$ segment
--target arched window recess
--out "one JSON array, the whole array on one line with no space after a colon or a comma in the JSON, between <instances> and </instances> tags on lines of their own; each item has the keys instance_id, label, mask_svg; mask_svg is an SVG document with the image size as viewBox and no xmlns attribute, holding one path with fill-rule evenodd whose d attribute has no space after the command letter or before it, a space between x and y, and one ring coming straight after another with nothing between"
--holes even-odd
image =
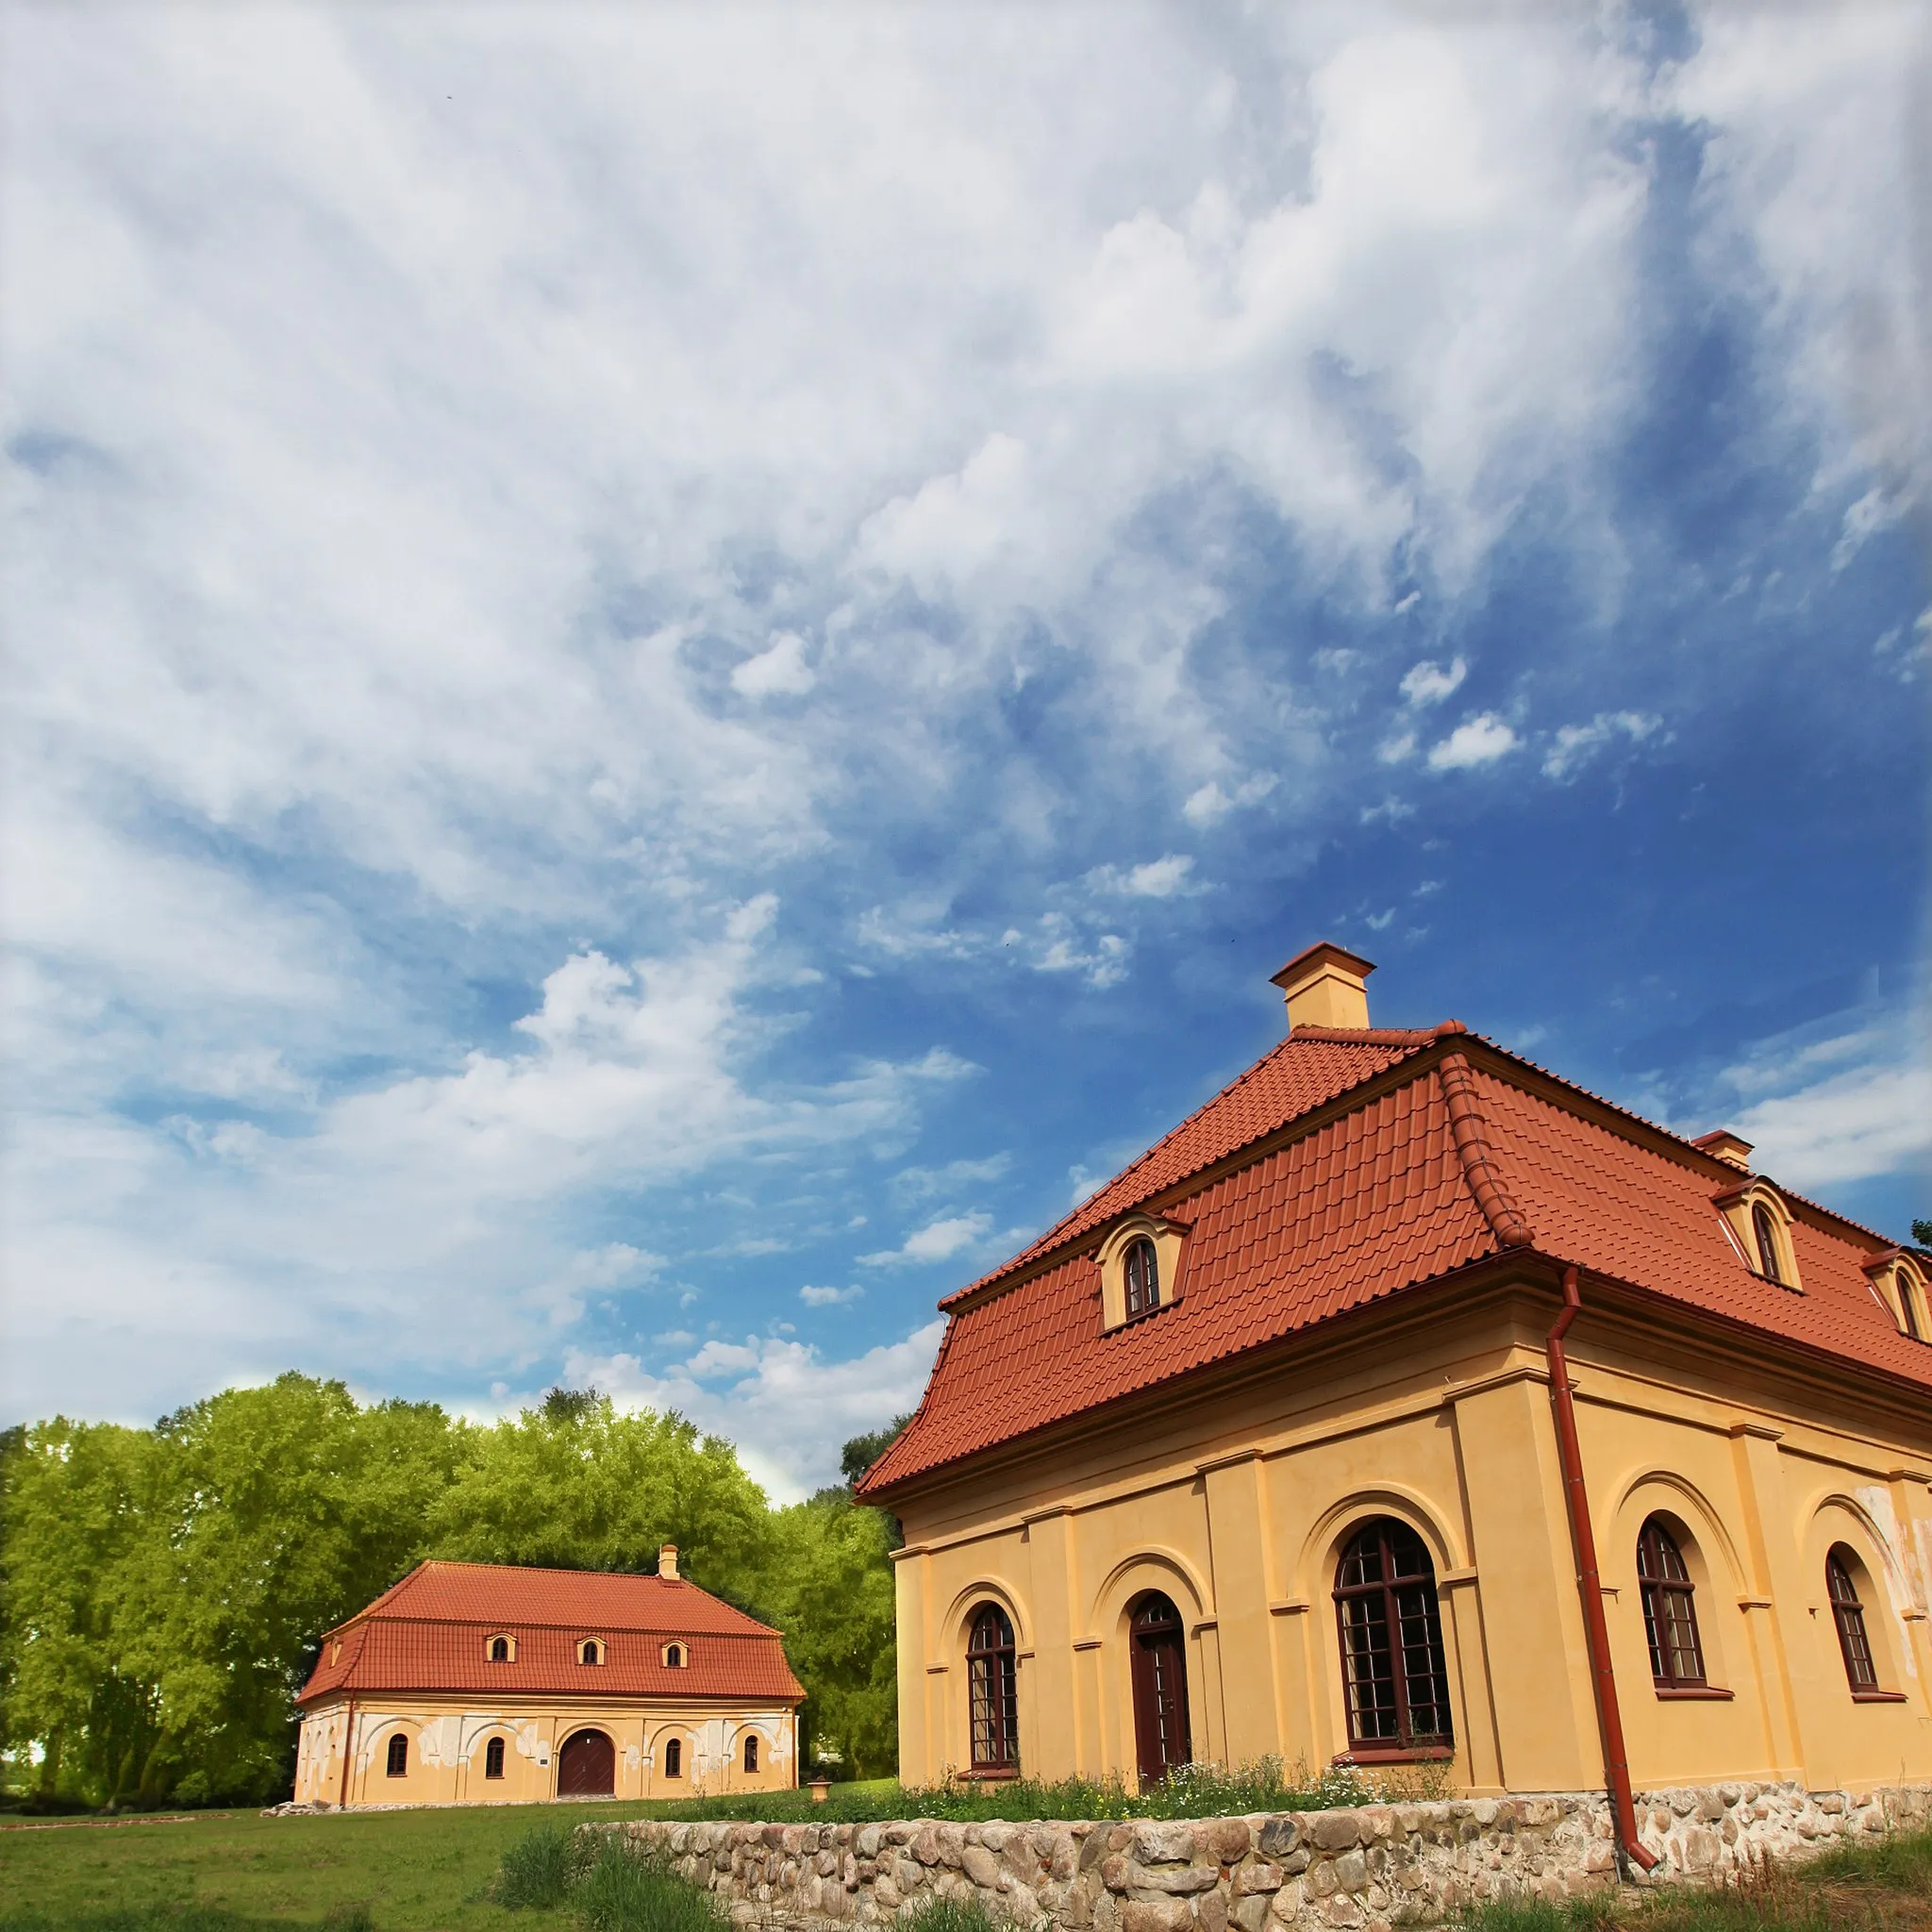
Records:
<instances>
[{"instance_id":1,"label":"arched window recess","mask_svg":"<svg viewBox=\"0 0 1932 1932\"><path fill-rule=\"evenodd\" d=\"M1917 1341L1932 1342L1932 1296L1928 1296L1926 1273L1915 1257L1896 1246L1868 1259L1862 1266L1875 1294L1890 1312L1902 1334Z\"/></svg>"}]
</instances>

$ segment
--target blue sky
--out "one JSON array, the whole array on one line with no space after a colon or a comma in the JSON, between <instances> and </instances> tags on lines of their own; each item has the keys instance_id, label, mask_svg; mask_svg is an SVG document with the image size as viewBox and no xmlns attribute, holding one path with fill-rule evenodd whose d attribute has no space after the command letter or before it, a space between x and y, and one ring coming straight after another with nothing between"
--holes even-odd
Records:
<instances>
[{"instance_id":1,"label":"blue sky","mask_svg":"<svg viewBox=\"0 0 1932 1932\"><path fill-rule=\"evenodd\" d=\"M1322 936L1366 952L1380 1021L1462 1020L1671 1125L1743 1131L1772 1175L1895 1235L1932 1207L1925 980L1927 581L1926 16L1915 7L1724 10L1136 8L6 9L7 856L8 1085L1 1409L138 1419L290 1365L491 1415L562 1378L682 1409L734 1437L776 1494L825 1479L841 1441L914 1401L938 1336L932 1303L1045 1224L1280 1037L1271 971Z\"/></svg>"}]
</instances>

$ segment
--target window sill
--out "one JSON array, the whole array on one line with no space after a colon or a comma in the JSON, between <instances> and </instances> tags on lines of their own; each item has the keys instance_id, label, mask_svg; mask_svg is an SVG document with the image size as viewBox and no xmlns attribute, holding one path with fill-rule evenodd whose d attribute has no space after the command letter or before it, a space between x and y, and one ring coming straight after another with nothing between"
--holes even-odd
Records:
<instances>
[{"instance_id":1,"label":"window sill","mask_svg":"<svg viewBox=\"0 0 1932 1932\"><path fill-rule=\"evenodd\" d=\"M1331 1765L1344 1768L1353 1765L1386 1764L1452 1760L1455 1756L1454 1744L1428 1744L1424 1745L1370 1745L1355 1746L1331 1759Z\"/></svg>"},{"instance_id":2,"label":"window sill","mask_svg":"<svg viewBox=\"0 0 1932 1932\"><path fill-rule=\"evenodd\" d=\"M1656 1697L1660 1701L1734 1701L1735 1693L1731 1690L1710 1686L1669 1686L1654 1685Z\"/></svg>"},{"instance_id":3,"label":"window sill","mask_svg":"<svg viewBox=\"0 0 1932 1932\"><path fill-rule=\"evenodd\" d=\"M1021 1774L1016 1766L998 1767L974 1767L959 1775L961 1782L975 1783L1002 1783L1016 1781Z\"/></svg>"},{"instance_id":4,"label":"window sill","mask_svg":"<svg viewBox=\"0 0 1932 1932\"><path fill-rule=\"evenodd\" d=\"M1880 1690L1855 1690L1850 1692L1854 1703L1902 1704L1909 1702L1908 1693Z\"/></svg>"}]
</instances>

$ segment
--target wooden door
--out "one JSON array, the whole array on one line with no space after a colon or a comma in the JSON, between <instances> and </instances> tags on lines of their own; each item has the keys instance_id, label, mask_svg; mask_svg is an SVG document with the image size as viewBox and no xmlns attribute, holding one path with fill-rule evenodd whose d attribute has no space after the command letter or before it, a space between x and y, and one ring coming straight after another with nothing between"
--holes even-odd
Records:
<instances>
[{"instance_id":1,"label":"wooden door","mask_svg":"<svg viewBox=\"0 0 1932 1932\"><path fill-rule=\"evenodd\" d=\"M598 1796L614 1794L614 1746L609 1737L600 1731L588 1729L575 1732L565 1741L559 1754L558 1790L559 1796Z\"/></svg>"},{"instance_id":2,"label":"wooden door","mask_svg":"<svg viewBox=\"0 0 1932 1932\"><path fill-rule=\"evenodd\" d=\"M1187 1695L1183 1628L1178 1611L1167 1596L1153 1592L1138 1600L1130 1621L1131 1662L1138 1766L1142 1787L1162 1780L1174 1767L1191 1761Z\"/></svg>"}]
</instances>

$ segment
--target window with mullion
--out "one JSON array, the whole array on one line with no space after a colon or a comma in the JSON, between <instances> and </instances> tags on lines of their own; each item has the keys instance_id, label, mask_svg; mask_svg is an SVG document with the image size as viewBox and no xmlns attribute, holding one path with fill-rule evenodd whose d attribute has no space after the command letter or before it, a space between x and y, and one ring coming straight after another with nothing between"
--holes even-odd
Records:
<instances>
[{"instance_id":1,"label":"window with mullion","mask_svg":"<svg viewBox=\"0 0 1932 1932\"><path fill-rule=\"evenodd\" d=\"M972 1759L974 1770L1008 1770L1017 1768L1017 1694L1015 1641L1011 1624L998 1606L987 1605L976 1615L973 1625L968 1657Z\"/></svg>"},{"instance_id":2,"label":"window with mullion","mask_svg":"<svg viewBox=\"0 0 1932 1932\"><path fill-rule=\"evenodd\" d=\"M1404 1524L1385 1518L1363 1528L1349 1543L1338 1567L1336 1591L1352 1745L1400 1748L1450 1744L1453 1739L1433 1564L1420 1538Z\"/></svg>"},{"instance_id":3,"label":"window with mullion","mask_svg":"<svg viewBox=\"0 0 1932 1932\"><path fill-rule=\"evenodd\" d=\"M1707 1681L1694 1607L1694 1590L1674 1537L1658 1518L1650 1518L1640 1534L1638 1558L1641 1594L1654 1679L1658 1688L1705 1688Z\"/></svg>"},{"instance_id":4,"label":"window with mullion","mask_svg":"<svg viewBox=\"0 0 1932 1932\"><path fill-rule=\"evenodd\" d=\"M1827 1588L1850 1687L1854 1691L1878 1689L1878 1679L1860 1602L1848 1566L1835 1548L1826 1558Z\"/></svg>"}]
</instances>

